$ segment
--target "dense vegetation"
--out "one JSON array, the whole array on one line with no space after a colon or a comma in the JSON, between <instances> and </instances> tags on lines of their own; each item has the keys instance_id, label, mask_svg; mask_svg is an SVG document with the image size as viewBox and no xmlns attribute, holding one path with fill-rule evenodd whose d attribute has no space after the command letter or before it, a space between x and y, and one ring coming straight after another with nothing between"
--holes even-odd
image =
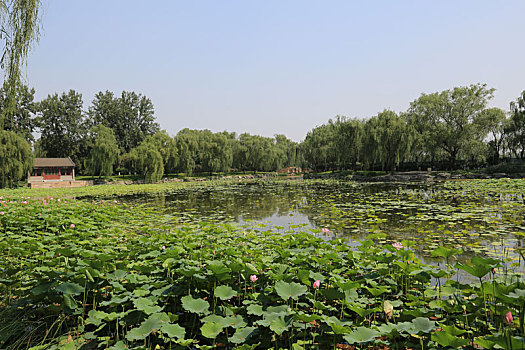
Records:
<instances>
[{"instance_id":1,"label":"dense vegetation","mask_svg":"<svg viewBox=\"0 0 525 350\"><path fill-rule=\"evenodd\" d=\"M493 348L517 349L523 346L525 293L521 270L514 274L503 258L476 257L457 260L462 251L454 246L433 248L426 253L442 260L438 266L425 264L415 255L414 242L385 240L386 235L374 229L354 247L341 237L329 241L315 237L308 229L292 234L280 231L234 226L209 220L202 221L144 206L125 204L116 197L101 200L102 186L78 189L48 190L16 191L0 192L0 245L4 253L0 263L0 347L14 349L100 348L121 349L189 348L264 349L395 348ZM443 194L473 202L499 194L505 197L523 194L523 180L453 182L443 190ZM220 183L174 184L109 187L114 195L176 190L186 186L216 186ZM517 223L516 234L523 234L522 221ZM326 212L343 208L331 203ZM84 200L71 198L78 195L90 195ZM459 223L468 219L462 216L453 220ZM420 195L420 207L428 200ZM313 233L328 232L325 226ZM453 230L448 235L453 236L460 231Z\"/></svg>"},{"instance_id":2,"label":"dense vegetation","mask_svg":"<svg viewBox=\"0 0 525 350\"><path fill-rule=\"evenodd\" d=\"M316 171L337 170L385 170L402 169L413 170L429 168L452 169L493 165L509 158L525 159L525 115L524 94L510 104L510 111L486 107L495 90L478 84L421 96L410 104L410 108L402 113L386 110L368 119L349 119L339 116L325 124L312 129L301 143L294 142L283 135L277 135L273 138L247 134L184 129L173 137L160 130L160 125L155 122L153 102L142 94L123 91L119 97L108 91L97 93L87 111L83 110L82 95L72 90L66 93L50 95L42 101L34 102L34 90L24 86L16 91L17 108L14 112L8 113L8 97L6 88L0 91L0 108L4 116L3 129L18 136L4 136L2 147L13 149L15 140L22 138L33 145L35 157L71 157L76 164L78 174L105 176L118 172L124 174L141 174L148 183L158 181L164 174L204 172L210 173L236 171L273 171L290 166L306 168ZM31 163L30 154L10 152L10 164L18 170L7 170L9 174L24 174ZM14 183L22 177L12 175L8 181L2 178L1 185L6 186ZM40 132L39 140L33 139L34 132Z\"/></svg>"}]
</instances>

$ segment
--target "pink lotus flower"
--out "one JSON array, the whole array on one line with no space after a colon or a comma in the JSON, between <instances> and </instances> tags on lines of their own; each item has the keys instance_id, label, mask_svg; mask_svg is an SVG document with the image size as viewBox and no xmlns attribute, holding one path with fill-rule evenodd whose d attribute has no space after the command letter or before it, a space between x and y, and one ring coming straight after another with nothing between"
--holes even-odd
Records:
<instances>
[{"instance_id":1,"label":"pink lotus flower","mask_svg":"<svg viewBox=\"0 0 525 350\"><path fill-rule=\"evenodd\" d=\"M0 215L4 215L5 214L2 210L2 212L0 212Z\"/></svg>"},{"instance_id":2,"label":"pink lotus flower","mask_svg":"<svg viewBox=\"0 0 525 350\"><path fill-rule=\"evenodd\" d=\"M403 248L403 245L401 243L397 242L395 243L392 244L392 245L395 249L399 250Z\"/></svg>"},{"instance_id":3,"label":"pink lotus flower","mask_svg":"<svg viewBox=\"0 0 525 350\"><path fill-rule=\"evenodd\" d=\"M513 321L513 316L511 312L512 311L508 311L506 314L504 319L506 323L510 325Z\"/></svg>"},{"instance_id":4,"label":"pink lotus flower","mask_svg":"<svg viewBox=\"0 0 525 350\"><path fill-rule=\"evenodd\" d=\"M330 233L330 230L327 228L323 228L322 227L321 232L325 234Z\"/></svg>"},{"instance_id":5,"label":"pink lotus flower","mask_svg":"<svg viewBox=\"0 0 525 350\"><path fill-rule=\"evenodd\" d=\"M167 249L166 248L164 244L161 248L163 250Z\"/></svg>"},{"instance_id":6,"label":"pink lotus flower","mask_svg":"<svg viewBox=\"0 0 525 350\"><path fill-rule=\"evenodd\" d=\"M75 226L76 225L72 224L71 223L70 228L75 228Z\"/></svg>"},{"instance_id":7,"label":"pink lotus flower","mask_svg":"<svg viewBox=\"0 0 525 350\"><path fill-rule=\"evenodd\" d=\"M316 289L318 289L320 286L320 282L321 284L320 280L316 280L313 284L313 288Z\"/></svg>"},{"instance_id":8,"label":"pink lotus flower","mask_svg":"<svg viewBox=\"0 0 525 350\"><path fill-rule=\"evenodd\" d=\"M256 275L250 275L250 281L254 283L255 282L259 279L258 278Z\"/></svg>"}]
</instances>

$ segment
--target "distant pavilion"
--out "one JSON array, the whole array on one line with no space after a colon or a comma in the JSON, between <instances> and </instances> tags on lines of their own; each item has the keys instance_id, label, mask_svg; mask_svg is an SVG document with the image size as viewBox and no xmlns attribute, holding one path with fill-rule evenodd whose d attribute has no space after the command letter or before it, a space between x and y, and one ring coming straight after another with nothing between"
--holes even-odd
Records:
<instances>
[{"instance_id":1,"label":"distant pavilion","mask_svg":"<svg viewBox=\"0 0 525 350\"><path fill-rule=\"evenodd\" d=\"M34 161L33 168L28 175L28 183L45 182L72 181L75 181L75 165L73 161L69 158L35 158Z\"/></svg>"}]
</instances>

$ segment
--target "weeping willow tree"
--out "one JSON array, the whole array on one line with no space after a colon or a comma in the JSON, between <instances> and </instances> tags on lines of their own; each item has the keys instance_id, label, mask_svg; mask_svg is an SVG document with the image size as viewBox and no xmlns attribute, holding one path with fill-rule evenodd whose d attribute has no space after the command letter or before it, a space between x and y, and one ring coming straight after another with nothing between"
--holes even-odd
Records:
<instances>
[{"instance_id":1,"label":"weeping willow tree","mask_svg":"<svg viewBox=\"0 0 525 350\"><path fill-rule=\"evenodd\" d=\"M115 136L111 129L103 125L99 125L94 127L91 132L93 140L93 145L90 152L90 157L87 162L87 171L93 175L104 176L111 176L113 173L113 166L117 161L119 153L119 150Z\"/></svg>"},{"instance_id":2,"label":"weeping willow tree","mask_svg":"<svg viewBox=\"0 0 525 350\"><path fill-rule=\"evenodd\" d=\"M31 149L29 143L21 136L11 131L0 130L0 188L12 186L25 175L32 165Z\"/></svg>"},{"instance_id":3,"label":"weeping willow tree","mask_svg":"<svg viewBox=\"0 0 525 350\"><path fill-rule=\"evenodd\" d=\"M3 107L0 113L0 187L12 186L25 175L32 162L31 145L21 136L11 131L5 131L6 127L13 124L13 119L16 113L20 108L17 101L17 93L22 90L22 70L25 65L28 54L33 44L38 40L40 27L39 13L41 5L41 0L0 0L0 39L3 43L3 51L0 60L0 67L3 71L3 75L5 98Z\"/></svg>"},{"instance_id":4,"label":"weeping willow tree","mask_svg":"<svg viewBox=\"0 0 525 350\"><path fill-rule=\"evenodd\" d=\"M7 103L0 116L0 129L3 129L7 119L16 111L17 106L16 97L17 89L22 86L22 71L25 65L29 51L34 43L38 41L40 30L40 16L41 0L0 0L0 40L2 40L4 45L1 59L0 60L0 67L4 72L4 81L7 98Z\"/></svg>"},{"instance_id":5,"label":"weeping willow tree","mask_svg":"<svg viewBox=\"0 0 525 350\"><path fill-rule=\"evenodd\" d=\"M160 181L164 173L163 158L156 145L150 140L144 141L138 146L122 156L121 163L124 163L129 169L137 172L143 175L145 183L154 183Z\"/></svg>"}]
</instances>

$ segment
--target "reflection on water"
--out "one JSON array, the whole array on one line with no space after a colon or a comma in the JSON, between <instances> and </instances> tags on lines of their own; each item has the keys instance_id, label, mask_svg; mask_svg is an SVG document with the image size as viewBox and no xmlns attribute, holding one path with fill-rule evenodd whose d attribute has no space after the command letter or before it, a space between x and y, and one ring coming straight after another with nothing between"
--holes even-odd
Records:
<instances>
[{"instance_id":1,"label":"reflection on water","mask_svg":"<svg viewBox=\"0 0 525 350\"><path fill-rule=\"evenodd\" d=\"M508 258L507 266L521 265L517 251L524 246L522 236L525 232L523 198L522 193L498 193L490 190L478 189L459 184L452 187L440 184L363 184L348 182L274 181L270 182L227 183L216 186L190 187L154 196L123 198L127 202L146 202L182 220L200 220L228 222L236 222L243 226L261 230L273 229L288 232L300 230L309 230L314 234L329 239L342 236L351 238L355 242L372 233L385 235L378 243L385 244L403 240L417 241L417 245L413 248L419 256L431 262L430 251L441 245L457 247L465 251L464 258L480 255ZM328 228L331 232L327 235L320 232L320 228Z\"/></svg>"}]
</instances>

